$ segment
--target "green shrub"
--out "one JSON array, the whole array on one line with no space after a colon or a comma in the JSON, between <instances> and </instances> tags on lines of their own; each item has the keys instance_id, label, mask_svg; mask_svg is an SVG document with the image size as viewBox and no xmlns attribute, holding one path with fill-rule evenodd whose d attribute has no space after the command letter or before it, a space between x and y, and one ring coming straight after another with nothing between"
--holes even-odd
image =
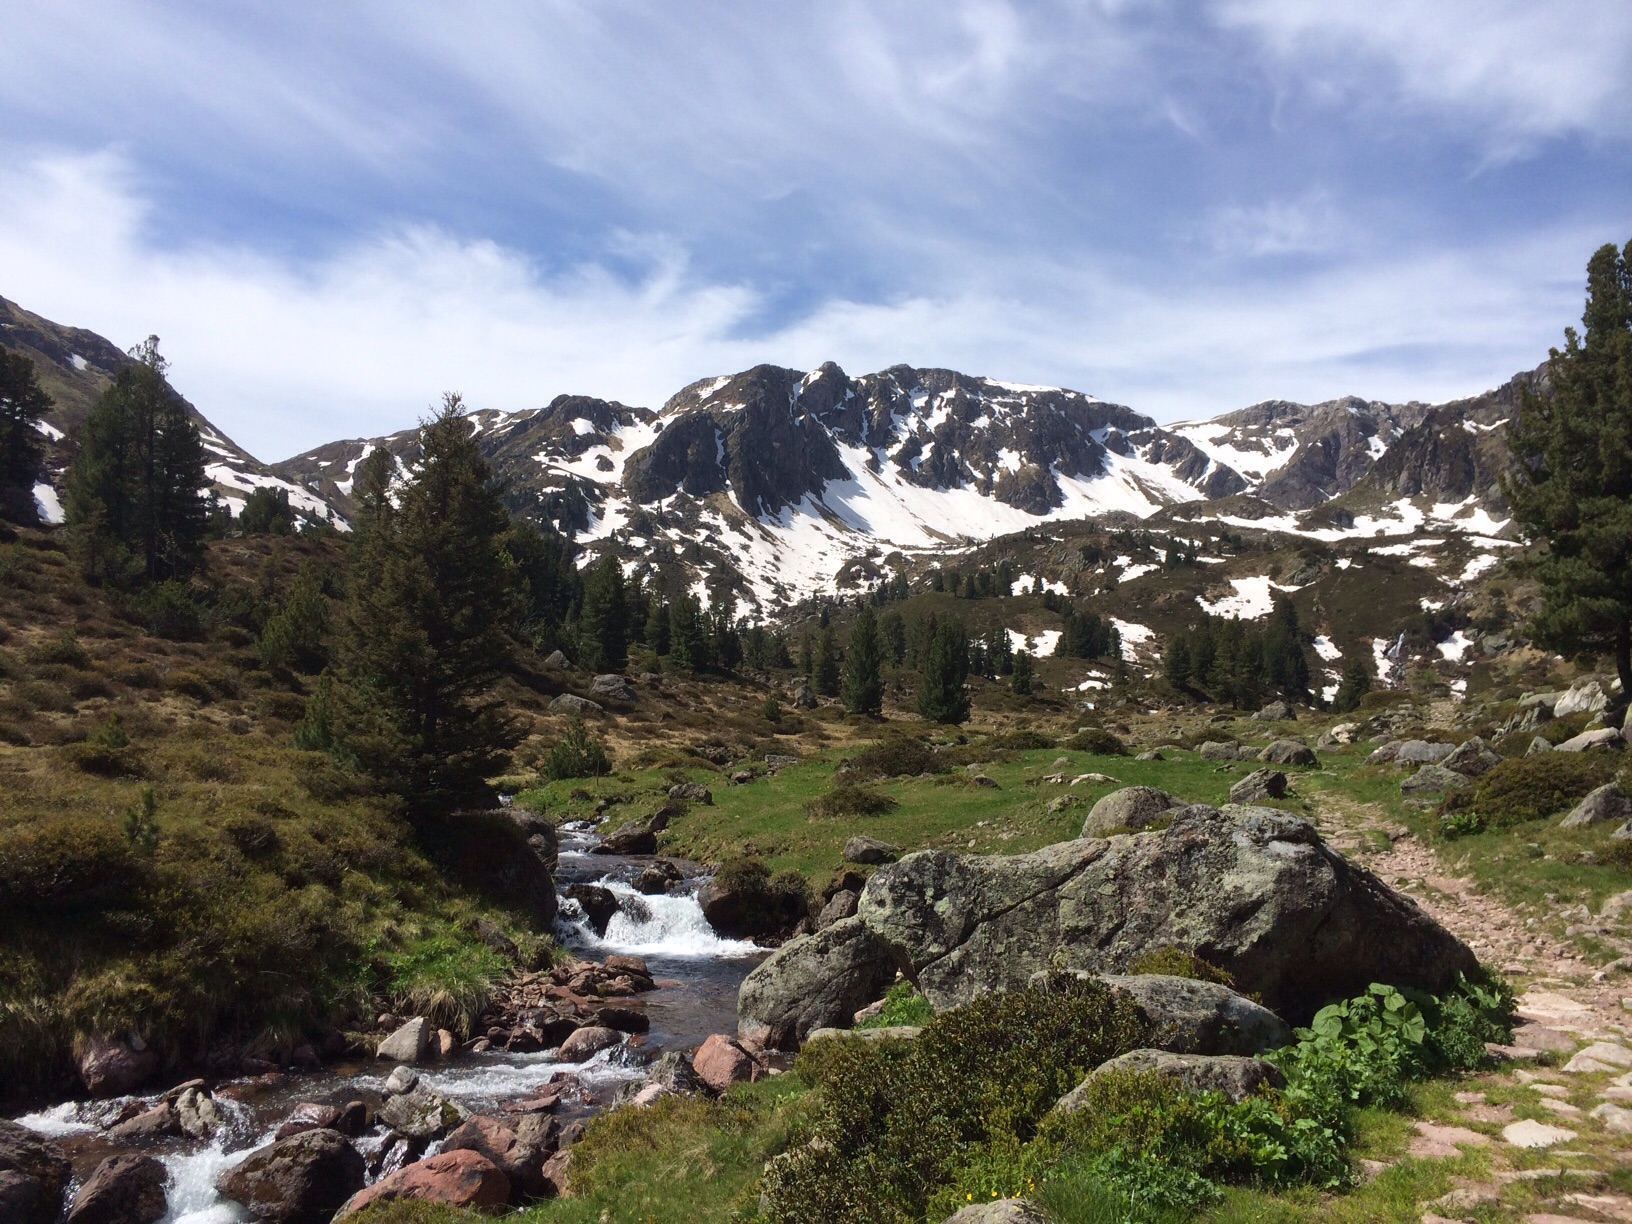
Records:
<instances>
[{"instance_id":1,"label":"green shrub","mask_svg":"<svg viewBox=\"0 0 1632 1224\"><path fill-rule=\"evenodd\" d=\"M1129 972L1135 974L1160 974L1220 984L1234 988L1235 982L1233 975L1189 951L1171 946L1167 946L1144 953L1130 965Z\"/></svg>"},{"instance_id":2,"label":"green shrub","mask_svg":"<svg viewBox=\"0 0 1632 1224\"><path fill-rule=\"evenodd\" d=\"M1473 814L1482 828L1500 828L1545 818L1573 806L1590 791L1614 778L1620 758L1604 753L1553 753L1507 759L1474 780L1472 785L1447 797L1437 810L1444 828L1445 818L1460 817L1462 824L1473 824L1463 814Z\"/></svg>"},{"instance_id":3,"label":"green shrub","mask_svg":"<svg viewBox=\"0 0 1632 1224\"><path fill-rule=\"evenodd\" d=\"M145 880L145 870L115 822L108 818L76 817L42 818L0 829L0 912L13 914L91 912L124 906L136 895Z\"/></svg>"},{"instance_id":4,"label":"green shrub","mask_svg":"<svg viewBox=\"0 0 1632 1224\"><path fill-rule=\"evenodd\" d=\"M36 663L64 665L82 669L89 665L89 658L82 645L78 642L75 630L70 626L62 629L54 638L29 652L31 660Z\"/></svg>"},{"instance_id":5,"label":"green shrub","mask_svg":"<svg viewBox=\"0 0 1632 1224\"><path fill-rule=\"evenodd\" d=\"M204 635L205 611L194 599L188 584L179 581L169 580L146 587L124 598L120 609L124 614L159 637L179 641L197 641Z\"/></svg>"},{"instance_id":6,"label":"green shrub","mask_svg":"<svg viewBox=\"0 0 1632 1224\"><path fill-rule=\"evenodd\" d=\"M1055 738L1032 730L1018 730L994 737L990 742L992 747L1017 751L1025 751L1053 749L1056 745Z\"/></svg>"},{"instance_id":7,"label":"green shrub","mask_svg":"<svg viewBox=\"0 0 1632 1224\"><path fill-rule=\"evenodd\" d=\"M1451 840L1465 836L1476 835L1484 831L1486 827L1484 819L1477 811L1456 811L1452 810L1441 816L1439 822L1439 830L1442 837Z\"/></svg>"},{"instance_id":8,"label":"green shrub","mask_svg":"<svg viewBox=\"0 0 1632 1224\"><path fill-rule=\"evenodd\" d=\"M871 1028L905 1026L923 1026L931 1020L935 1013L930 1003L908 981L901 981L892 986L886 994L882 1011L855 1027L862 1028Z\"/></svg>"},{"instance_id":9,"label":"green shrub","mask_svg":"<svg viewBox=\"0 0 1632 1224\"><path fill-rule=\"evenodd\" d=\"M1128 753L1127 744L1113 733L1098 727L1085 727L1061 744L1062 748L1097 755L1124 756Z\"/></svg>"},{"instance_id":10,"label":"green shrub","mask_svg":"<svg viewBox=\"0 0 1632 1224\"><path fill-rule=\"evenodd\" d=\"M873 743L849 760L846 772L857 778L884 778L946 772L949 767L925 742L903 736L892 736Z\"/></svg>"},{"instance_id":11,"label":"green shrub","mask_svg":"<svg viewBox=\"0 0 1632 1224\"><path fill-rule=\"evenodd\" d=\"M806 812L814 818L827 819L851 816L864 816L881 815L899 806L894 798L884 793L868 787L841 784L806 804Z\"/></svg>"},{"instance_id":12,"label":"green shrub","mask_svg":"<svg viewBox=\"0 0 1632 1224\"><path fill-rule=\"evenodd\" d=\"M561 741L554 745L541 767L541 773L550 781L567 779L605 776L611 772L611 763L605 748L601 742L590 737L581 719L576 715L571 718L566 732Z\"/></svg>"}]
</instances>

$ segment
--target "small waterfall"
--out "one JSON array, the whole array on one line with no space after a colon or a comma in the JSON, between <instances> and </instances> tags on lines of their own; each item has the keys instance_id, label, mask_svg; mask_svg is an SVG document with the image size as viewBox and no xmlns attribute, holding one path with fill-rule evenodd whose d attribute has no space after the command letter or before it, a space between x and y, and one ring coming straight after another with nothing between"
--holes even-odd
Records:
<instances>
[{"instance_id":1,"label":"small waterfall","mask_svg":"<svg viewBox=\"0 0 1632 1224\"><path fill-rule=\"evenodd\" d=\"M610 919L604 936L597 935L576 902L563 898L560 922L566 928L563 933L571 943L594 954L623 953L684 959L707 958L737 958L761 955L765 950L749 941L722 938L709 926L694 892L677 895L642 895L627 883L609 877L596 882L616 896L620 910Z\"/></svg>"}]
</instances>

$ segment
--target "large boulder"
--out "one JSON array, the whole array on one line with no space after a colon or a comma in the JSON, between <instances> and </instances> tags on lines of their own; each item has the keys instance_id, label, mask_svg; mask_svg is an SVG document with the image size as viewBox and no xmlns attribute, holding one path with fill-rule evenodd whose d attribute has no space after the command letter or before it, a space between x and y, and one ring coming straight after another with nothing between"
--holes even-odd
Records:
<instances>
[{"instance_id":1,"label":"large boulder","mask_svg":"<svg viewBox=\"0 0 1632 1224\"><path fill-rule=\"evenodd\" d=\"M1556 751L1580 753L1593 749L1621 749L1627 746L1622 733L1614 728L1601 727L1585 731L1556 745Z\"/></svg>"},{"instance_id":2,"label":"large boulder","mask_svg":"<svg viewBox=\"0 0 1632 1224\"><path fill-rule=\"evenodd\" d=\"M1564 718L1576 713L1601 711L1606 707L1609 699L1598 681L1589 679L1579 681L1557 699L1553 707L1553 713L1556 718Z\"/></svg>"},{"instance_id":3,"label":"large boulder","mask_svg":"<svg viewBox=\"0 0 1632 1224\"><path fill-rule=\"evenodd\" d=\"M326 1224L346 1200L363 1188L367 1172L365 1160L346 1138L331 1129L315 1129L278 1141L255 1152L216 1178L216 1190L225 1198L244 1206L251 1219L266 1224Z\"/></svg>"},{"instance_id":4,"label":"large boulder","mask_svg":"<svg viewBox=\"0 0 1632 1224\"><path fill-rule=\"evenodd\" d=\"M1166 792L1147 786L1130 786L1109 793L1096 802L1084 823L1082 837L1103 837L1115 832L1137 831L1145 829L1175 808L1183 806L1181 802Z\"/></svg>"},{"instance_id":5,"label":"large boulder","mask_svg":"<svg viewBox=\"0 0 1632 1224\"><path fill-rule=\"evenodd\" d=\"M1560 828L1575 828L1613 821L1625 821L1632 818L1632 800L1615 783L1611 782L1597 788L1587 794L1560 823Z\"/></svg>"},{"instance_id":6,"label":"large boulder","mask_svg":"<svg viewBox=\"0 0 1632 1224\"><path fill-rule=\"evenodd\" d=\"M71 1175L71 1163L55 1144L35 1132L12 1121L0 1119L0 1219L25 1224L51 1224L60 1214L63 1196Z\"/></svg>"},{"instance_id":7,"label":"large boulder","mask_svg":"<svg viewBox=\"0 0 1632 1224\"><path fill-rule=\"evenodd\" d=\"M457 1208L482 1210L502 1208L508 1203L511 1190L505 1174L489 1159L475 1151L462 1149L442 1153L408 1165L353 1195L333 1219L340 1220L355 1214L371 1204L405 1199L445 1204Z\"/></svg>"},{"instance_id":8,"label":"large boulder","mask_svg":"<svg viewBox=\"0 0 1632 1224\"><path fill-rule=\"evenodd\" d=\"M623 1040L622 1032L607 1026L597 1024L579 1027L564 1040L558 1052L559 1061L573 1063L586 1061L602 1051L619 1045Z\"/></svg>"},{"instance_id":9,"label":"large boulder","mask_svg":"<svg viewBox=\"0 0 1632 1224\"><path fill-rule=\"evenodd\" d=\"M558 696L551 701L548 708L552 712L581 715L602 712L605 708L599 703L572 693L565 693Z\"/></svg>"},{"instance_id":10,"label":"large boulder","mask_svg":"<svg viewBox=\"0 0 1632 1224\"><path fill-rule=\"evenodd\" d=\"M967 1205L945 1220L942 1224L1047 1224L1053 1218L1028 1200L1016 1198Z\"/></svg>"},{"instance_id":11,"label":"large boulder","mask_svg":"<svg viewBox=\"0 0 1632 1224\"><path fill-rule=\"evenodd\" d=\"M844 861L860 865L873 865L891 861L899 855L900 851L898 847L892 844L870 836L857 834L848 838L841 849L841 857Z\"/></svg>"},{"instance_id":12,"label":"large boulder","mask_svg":"<svg viewBox=\"0 0 1632 1224\"><path fill-rule=\"evenodd\" d=\"M1228 812L1197 804L1174 812L1167 830L1107 840L1080 839L1019 856L982 857L937 850L920 851L874 873L863 893L856 920L881 941L936 1008L960 1005L984 991L1023 988L1035 972L1052 967L1116 973L1125 970L1142 954L1173 946L1190 951L1232 973L1236 984L1288 1019L1303 1020L1330 998L1353 996L1375 980L1437 992L1478 963L1470 949L1370 872L1327 848L1309 821L1268 808L1238 808ZM773 958L750 975L774 976Z\"/></svg>"},{"instance_id":13,"label":"large boulder","mask_svg":"<svg viewBox=\"0 0 1632 1224\"><path fill-rule=\"evenodd\" d=\"M442 1142L442 1151L470 1150L486 1158L504 1174L509 1184L511 1201L518 1204L527 1198L537 1197L543 1194L542 1164L548 1154L542 1141L547 1130L525 1137L518 1131L492 1118L477 1115L450 1133Z\"/></svg>"},{"instance_id":14,"label":"large boulder","mask_svg":"<svg viewBox=\"0 0 1632 1224\"><path fill-rule=\"evenodd\" d=\"M1384 746L1394 749L1389 759L1392 763L1403 765L1417 765L1438 764L1455 752L1457 746L1447 743L1418 740L1408 740L1395 745ZM1372 755L1376 757L1383 749Z\"/></svg>"},{"instance_id":15,"label":"large boulder","mask_svg":"<svg viewBox=\"0 0 1632 1224\"><path fill-rule=\"evenodd\" d=\"M1163 974L1103 974L1099 979L1111 988L1132 997L1151 1026L1151 1045L1171 1053L1213 1055L1254 1055L1285 1045L1293 1036L1288 1025L1266 1007L1221 984Z\"/></svg>"},{"instance_id":16,"label":"large boulder","mask_svg":"<svg viewBox=\"0 0 1632 1224\"><path fill-rule=\"evenodd\" d=\"M616 894L602 885L581 883L571 885L564 890L564 895L577 902L597 936L604 936L612 917L618 913L620 905Z\"/></svg>"},{"instance_id":17,"label":"large boulder","mask_svg":"<svg viewBox=\"0 0 1632 1224\"><path fill-rule=\"evenodd\" d=\"M80 1188L68 1213L66 1224L154 1224L165 1216L168 1204L165 1191L167 1172L162 1163L152 1156L136 1154L119 1154L104 1159Z\"/></svg>"},{"instance_id":18,"label":"large boulder","mask_svg":"<svg viewBox=\"0 0 1632 1224\"><path fill-rule=\"evenodd\" d=\"M377 1057L403 1063L417 1063L425 1059L428 1052L431 1033L429 1022L423 1017L414 1017L403 1024L380 1042L377 1048Z\"/></svg>"},{"instance_id":19,"label":"large boulder","mask_svg":"<svg viewBox=\"0 0 1632 1224\"><path fill-rule=\"evenodd\" d=\"M607 835L592 848L592 853L608 855L631 856L643 856L656 854L657 848L657 834L660 830L650 821L628 821Z\"/></svg>"},{"instance_id":20,"label":"large boulder","mask_svg":"<svg viewBox=\"0 0 1632 1224\"><path fill-rule=\"evenodd\" d=\"M1285 797L1288 781L1284 772L1263 767L1248 774L1230 788L1229 801L1236 804L1251 804L1266 799L1279 799Z\"/></svg>"},{"instance_id":21,"label":"large boulder","mask_svg":"<svg viewBox=\"0 0 1632 1224\"><path fill-rule=\"evenodd\" d=\"M1485 743L1481 737L1474 736L1459 746L1439 763L1443 767L1470 777L1478 777L1501 762L1501 757Z\"/></svg>"},{"instance_id":22,"label":"large boulder","mask_svg":"<svg viewBox=\"0 0 1632 1224\"><path fill-rule=\"evenodd\" d=\"M379 1121L410 1139L429 1140L438 1138L467 1120L462 1108L421 1084L416 1084L411 1090L387 1098L380 1106L377 1114Z\"/></svg>"},{"instance_id":23,"label":"large boulder","mask_svg":"<svg viewBox=\"0 0 1632 1224\"><path fill-rule=\"evenodd\" d=\"M525 838L534 855L553 873L558 864L559 850L559 834L554 823L542 815L524 808L509 807L505 812Z\"/></svg>"},{"instance_id":24,"label":"large boulder","mask_svg":"<svg viewBox=\"0 0 1632 1224\"><path fill-rule=\"evenodd\" d=\"M1233 761L1251 759L1256 756L1257 750L1245 745L1233 742L1207 741L1200 745L1197 752L1202 759L1216 761Z\"/></svg>"},{"instance_id":25,"label":"large boulder","mask_svg":"<svg viewBox=\"0 0 1632 1224\"><path fill-rule=\"evenodd\" d=\"M1295 709L1285 701L1278 700L1270 703L1252 715L1252 719L1259 721L1282 721L1295 720L1296 716Z\"/></svg>"},{"instance_id":26,"label":"large boulder","mask_svg":"<svg viewBox=\"0 0 1632 1224\"><path fill-rule=\"evenodd\" d=\"M1401 782L1400 789L1403 796L1410 797L1432 796L1451 790L1463 789L1469 784L1466 776L1441 765L1429 764L1423 766L1414 774Z\"/></svg>"},{"instance_id":27,"label":"large boulder","mask_svg":"<svg viewBox=\"0 0 1632 1224\"><path fill-rule=\"evenodd\" d=\"M880 997L896 977L897 964L889 945L857 917L844 919L818 932L791 940L747 975L739 991L739 1038L762 1048L796 1048L814 1028L848 1027L856 1010Z\"/></svg>"},{"instance_id":28,"label":"large boulder","mask_svg":"<svg viewBox=\"0 0 1632 1224\"><path fill-rule=\"evenodd\" d=\"M93 1035L76 1042L75 1056L80 1077L91 1096L121 1096L130 1093L158 1070L160 1060L155 1052L138 1038L115 1038Z\"/></svg>"},{"instance_id":29,"label":"large boulder","mask_svg":"<svg viewBox=\"0 0 1632 1224\"><path fill-rule=\"evenodd\" d=\"M713 1034L707 1038L692 1056L692 1064L698 1078L716 1094L724 1094L734 1083L751 1081L757 1077L760 1066L753 1056L738 1040L723 1034Z\"/></svg>"},{"instance_id":30,"label":"large boulder","mask_svg":"<svg viewBox=\"0 0 1632 1224\"><path fill-rule=\"evenodd\" d=\"M591 684L591 691L596 697L609 698L628 701L637 700L637 695L623 675L615 673L607 673L595 676Z\"/></svg>"},{"instance_id":31,"label":"large boulder","mask_svg":"<svg viewBox=\"0 0 1632 1224\"><path fill-rule=\"evenodd\" d=\"M1232 1102L1240 1102L1265 1087L1276 1088L1285 1087L1284 1075L1273 1064L1258 1058L1236 1055L1177 1054L1157 1049L1138 1049L1110 1060L1096 1068L1080 1085L1056 1104L1055 1110L1069 1114L1083 1107L1091 1083L1096 1077L1119 1072L1150 1073L1176 1081L1190 1092L1219 1092Z\"/></svg>"},{"instance_id":32,"label":"large boulder","mask_svg":"<svg viewBox=\"0 0 1632 1224\"><path fill-rule=\"evenodd\" d=\"M1305 745L1295 740L1278 738L1260 750L1256 757L1257 761L1268 764L1288 765L1314 767L1319 764L1315 753Z\"/></svg>"}]
</instances>

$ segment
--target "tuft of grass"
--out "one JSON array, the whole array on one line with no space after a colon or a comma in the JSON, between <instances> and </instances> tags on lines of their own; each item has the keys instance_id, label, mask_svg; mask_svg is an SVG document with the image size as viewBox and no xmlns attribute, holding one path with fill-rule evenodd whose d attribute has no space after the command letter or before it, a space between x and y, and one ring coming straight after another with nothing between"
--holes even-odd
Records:
<instances>
[{"instance_id":1,"label":"tuft of grass","mask_svg":"<svg viewBox=\"0 0 1632 1224\"><path fill-rule=\"evenodd\" d=\"M502 955L483 944L444 928L412 941L400 949L387 953L383 959L389 974L385 988L401 1010L426 1017L439 1028L446 1028L467 1039L489 1000L493 986L501 979L509 967Z\"/></svg>"},{"instance_id":2,"label":"tuft of grass","mask_svg":"<svg viewBox=\"0 0 1632 1224\"><path fill-rule=\"evenodd\" d=\"M805 809L812 818L829 819L852 816L876 816L892 811L899 805L890 795L869 787L841 784L807 804Z\"/></svg>"}]
</instances>

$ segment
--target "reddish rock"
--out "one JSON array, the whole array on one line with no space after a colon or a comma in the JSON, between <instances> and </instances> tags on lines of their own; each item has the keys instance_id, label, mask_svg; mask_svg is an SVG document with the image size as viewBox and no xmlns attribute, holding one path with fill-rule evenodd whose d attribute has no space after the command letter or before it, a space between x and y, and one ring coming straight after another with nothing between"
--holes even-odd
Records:
<instances>
[{"instance_id":1,"label":"reddish rock","mask_svg":"<svg viewBox=\"0 0 1632 1224\"><path fill-rule=\"evenodd\" d=\"M594 1026L584 1026L572 1033L562 1044L558 1055L563 1062L580 1062L585 1061L601 1051L617 1045L622 1041L622 1034L608 1027Z\"/></svg>"},{"instance_id":2,"label":"reddish rock","mask_svg":"<svg viewBox=\"0 0 1632 1224\"><path fill-rule=\"evenodd\" d=\"M638 956L623 954L614 954L606 957L604 963L607 969L649 979L651 975L644 959Z\"/></svg>"},{"instance_id":3,"label":"reddish rock","mask_svg":"<svg viewBox=\"0 0 1632 1224\"><path fill-rule=\"evenodd\" d=\"M716 1093L723 1094L734 1083L751 1081L756 1076L758 1065L740 1043L726 1035L714 1034L707 1038L692 1057L693 1066L699 1078Z\"/></svg>"},{"instance_id":4,"label":"reddish rock","mask_svg":"<svg viewBox=\"0 0 1632 1224\"><path fill-rule=\"evenodd\" d=\"M439 1059L445 1059L452 1056L458 1047L457 1039L451 1031L444 1029L438 1029L432 1041L432 1054Z\"/></svg>"},{"instance_id":5,"label":"reddish rock","mask_svg":"<svg viewBox=\"0 0 1632 1224\"><path fill-rule=\"evenodd\" d=\"M559 1150L544 1163L541 1173L545 1197L567 1197L570 1193L569 1179L572 1154L571 1150Z\"/></svg>"},{"instance_id":6,"label":"reddish rock","mask_svg":"<svg viewBox=\"0 0 1632 1224\"><path fill-rule=\"evenodd\" d=\"M161 1137L178 1136L182 1131L179 1120L171 1104L162 1103L117 1124L108 1131L109 1138L122 1143L150 1141Z\"/></svg>"},{"instance_id":7,"label":"reddish rock","mask_svg":"<svg viewBox=\"0 0 1632 1224\"><path fill-rule=\"evenodd\" d=\"M137 1048L138 1041L91 1036L78 1043L76 1057L80 1078L92 1096L117 1096L129 1093L147 1079L158 1069L159 1059L153 1051L145 1047Z\"/></svg>"},{"instance_id":8,"label":"reddish rock","mask_svg":"<svg viewBox=\"0 0 1632 1224\"><path fill-rule=\"evenodd\" d=\"M342 1136L333 1130L317 1129L280 1140L253 1153L218 1177L215 1186L220 1195L247 1208L252 1219L270 1224L327 1224L336 1210L363 1187L367 1166L361 1154Z\"/></svg>"},{"instance_id":9,"label":"reddish rock","mask_svg":"<svg viewBox=\"0 0 1632 1224\"><path fill-rule=\"evenodd\" d=\"M485 1157L504 1173L509 1182L512 1201L519 1202L542 1193L542 1165L547 1153L537 1140L541 1136L554 1136L548 1127L528 1127L533 1142L524 1141L519 1132L492 1118L477 1115L446 1136L442 1151L471 1150Z\"/></svg>"},{"instance_id":10,"label":"reddish rock","mask_svg":"<svg viewBox=\"0 0 1632 1224\"><path fill-rule=\"evenodd\" d=\"M110 1157L102 1161L76 1194L67 1217L67 1224L151 1224L163 1218L167 1210L165 1189L167 1174L163 1165L150 1155L123 1154Z\"/></svg>"},{"instance_id":11,"label":"reddish rock","mask_svg":"<svg viewBox=\"0 0 1632 1224\"><path fill-rule=\"evenodd\" d=\"M407 1199L447 1204L455 1207L477 1209L500 1208L507 1204L510 1193L508 1179L492 1161L470 1149L444 1152L407 1166L353 1195L335 1216L336 1220L347 1218L373 1203Z\"/></svg>"},{"instance_id":12,"label":"reddish rock","mask_svg":"<svg viewBox=\"0 0 1632 1224\"><path fill-rule=\"evenodd\" d=\"M644 1033L650 1030L650 1019L644 1011L632 1007L604 1006L597 1009L595 1013L596 1022L602 1026L627 1033Z\"/></svg>"},{"instance_id":13,"label":"reddish rock","mask_svg":"<svg viewBox=\"0 0 1632 1224\"><path fill-rule=\"evenodd\" d=\"M71 1174L70 1162L55 1143L16 1123L0 1118L0 1219L19 1224L48 1224L59 1217L63 1195Z\"/></svg>"},{"instance_id":14,"label":"reddish rock","mask_svg":"<svg viewBox=\"0 0 1632 1224\"><path fill-rule=\"evenodd\" d=\"M362 1100L352 1100L342 1107L333 1127L342 1134L354 1138L361 1136L371 1125L370 1109Z\"/></svg>"}]
</instances>

